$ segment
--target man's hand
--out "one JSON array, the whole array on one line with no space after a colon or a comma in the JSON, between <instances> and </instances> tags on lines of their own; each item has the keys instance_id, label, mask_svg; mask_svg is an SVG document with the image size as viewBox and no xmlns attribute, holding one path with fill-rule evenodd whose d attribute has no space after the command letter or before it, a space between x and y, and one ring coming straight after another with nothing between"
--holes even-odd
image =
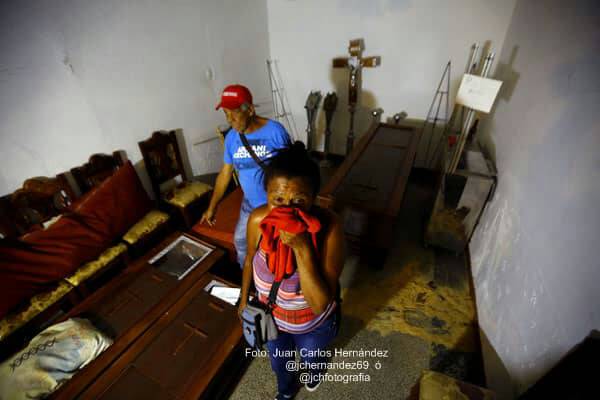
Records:
<instances>
[{"instance_id":1,"label":"man's hand","mask_svg":"<svg viewBox=\"0 0 600 400\"><path fill-rule=\"evenodd\" d=\"M307 232L298 234L294 234L289 232L283 231L280 230L279 235L280 233L280 238L281 242L294 250L294 251L303 250L309 247L310 243L310 238Z\"/></svg>"},{"instance_id":2,"label":"man's hand","mask_svg":"<svg viewBox=\"0 0 600 400\"><path fill-rule=\"evenodd\" d=\"M209 226L214 226L216 222L214 209L213 209L208 208L202 215L200 221L200 223L206 222Z\"/></svg>"}]
</instances>

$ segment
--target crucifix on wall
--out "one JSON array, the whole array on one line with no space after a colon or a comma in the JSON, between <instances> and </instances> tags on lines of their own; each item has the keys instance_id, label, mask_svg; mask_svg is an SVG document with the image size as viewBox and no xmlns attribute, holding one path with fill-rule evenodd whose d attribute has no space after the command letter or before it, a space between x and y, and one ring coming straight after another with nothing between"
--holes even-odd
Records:
<instances>
[{"instance_id":1,"label":"crucifix on wall","mask_svg":"<svg viewBox=\"0 0 600 400\"><path fill-rule=\"evenodd\" d=\"M348 109L350 113L350 126L347 138L346 151L348 155L352 149L354 141L354 115L358 101L359 94L361 86L361 70L365 67L369 68L381 65L381 56L362 57L362 53L364 49L364 43L363 39L355 39L350 41L348 49L351 57L337 58L333 60L333 68L348 68L350 73L349 75L348 98Z\"/></svg>"}]
</instances>

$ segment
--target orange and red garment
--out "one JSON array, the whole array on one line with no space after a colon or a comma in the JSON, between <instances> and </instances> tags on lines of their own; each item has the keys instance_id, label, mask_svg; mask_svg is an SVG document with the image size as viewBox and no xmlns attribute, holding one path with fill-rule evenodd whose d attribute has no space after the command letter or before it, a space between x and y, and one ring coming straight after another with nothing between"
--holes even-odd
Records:
<instances>
[{"instance_id":1,"label":"orange and red garment","mask_svg":"<svg viewBox=\"0 0 600 400\"><path fill-rule=\"evenodd\" d=\"M295 272L296 266L295 258L292 249L280 241L279 237L282 230L293 234L300 234L307 232L310 234L312 243L316 252L318 250L317 241L317 234L321 229L321 222L315 217L310 215L299 209L291 207L276 207L260 222L260 229L262 233L262 239L260 243L260 247L266 254L270 271L274 274L274 282L277 282L290 276Z\"/></svg>"}]
</instances>

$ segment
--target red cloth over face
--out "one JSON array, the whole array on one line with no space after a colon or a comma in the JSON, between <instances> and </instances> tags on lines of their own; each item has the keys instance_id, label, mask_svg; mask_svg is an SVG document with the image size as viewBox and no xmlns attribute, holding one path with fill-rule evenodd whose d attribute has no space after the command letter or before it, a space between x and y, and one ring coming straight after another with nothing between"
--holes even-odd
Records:
<instances>
[{"instance_id":1,"label":"red cloth over face","mask_svg":"<svg viewBox=\"0 0 600 400\"><path fill-rule=\"evenodd\" d=\"M276 207L260 222L260 229L262 233L262 239L259 247L267 254L268 265L270 270L275 276L275 281L277 282L292 275L296 268L296 264L293 251L290 247L281 242L279 238L281 230L294 234L300 234L306 232L310 234L315 251L317 251L317 234L321 229L321 223L316 217L312 216L297 208L287 207Z\"/></svg>"}]
</instances>

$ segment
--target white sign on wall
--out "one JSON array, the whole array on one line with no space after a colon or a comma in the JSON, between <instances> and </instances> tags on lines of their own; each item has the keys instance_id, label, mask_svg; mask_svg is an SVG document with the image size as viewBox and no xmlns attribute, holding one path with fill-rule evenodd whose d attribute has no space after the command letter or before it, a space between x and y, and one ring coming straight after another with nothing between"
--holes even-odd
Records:
<instances>
[{"instance_id":1,"label":"white sign on wall","mask_svg":"<svg viewBox=\"0 0 600 400\"><path fill-rule=\"evenodd\" d=\"M500 81L468 74L464 74L456 98L456 103L481 112L489 113L501 86L502 82Z\"/></svg>"}]
</instances>

